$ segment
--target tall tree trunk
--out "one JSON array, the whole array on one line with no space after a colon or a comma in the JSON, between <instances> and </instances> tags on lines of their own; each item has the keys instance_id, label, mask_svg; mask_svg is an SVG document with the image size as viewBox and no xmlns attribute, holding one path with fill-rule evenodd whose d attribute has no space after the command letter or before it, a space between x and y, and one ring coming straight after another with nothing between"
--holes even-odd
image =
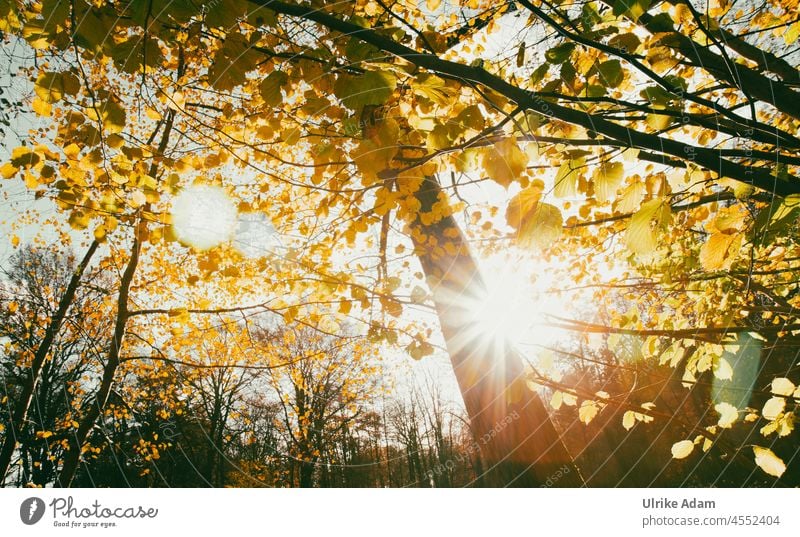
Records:
<instances>
[{"instance_id":1,"label":"tall tree trunk","mask_svg":"<svg viewBox=\"0 0 800 537\"><path fill-rule=\"evenodd\" d=\"M56 311L46 329L45 334L37 349L33 359L21 394L11 414L9 426L0 453L0 486L3 486L5 477L21 430L27 418L33 395L43 367L69 308L73 302L82 277L99 245L98 241L94 240L87 251L71 277L66 289L60 300Z\"/></svg>"},{"instance_id":2,"label":"tall tree trunk","mask_svg":"<svg viewBox=\"0 0 800 537\"><path fill-rule=\"evenodd\" d=\"M55 487L69 487L78 469L83 447L91 431L106 405L109 399L115 375L120 362L120 354L126 329L127 322L129 318L128 299L130 288L139 260L141 244L140 237L141 230L147 224L142 220L137 225L131 255L122 276L117 301L117 311L114 330L100 385L94 400L80 422L77 430L70 439L69 446L65 454L63 467L55 483Z\"/></svg>"},{"instance_id":3,"label":"tall tree trunk","mask_svg":"<svg viewBox=\"0 0 800 537\"><path fill-rule=\"evenodd\" d=\"M314 462L309 460L305 460L305 454L303 460L300 461L299 484L300 488L310 488L313 486L313 482Z\"/></svg>"},{"instance_id":4,"label":"tall tree trunk","mask_svg":"<svg viewBox=\"0 0 800 537\"><path fill-rule=\"evenodd\" d=\"M412 239L430 287L452 364L469 417L472 431L481 453L485 471L482 477L486 485L532 487L541 485L554 475L560 475L558 486L583 486L583 481L540 397L527 388L522 378L523 367L521 358L506 341L489 341L475 324L471 310L482 302L486 288L468 245L455 220L449 216L427 225L419 217L411 226ZM427 177L416 195L421 204L420 214L428 213L443 191L434 177Z\"/></svg>"},{"instance_id":5,"label":"tall tree trunk","mask_svg":"<svg viewBox=\"0 0 800 537\"><path fill-rule=\"evenodd\" d=\"M138 267L143 239L147 226L147 221L140 215L150 210L150 204L146 203L135 223L134 236L131 254L121 279L117 302L117 311L113 335L99 388L94 402L90 407L72 438L64 459L64 464L55 484L58 487L69 487L79 466L83 445L108 401L116 372L120 362L120 354L129 318L128 298L132 282ZM163 124L163 129L157 150L157 155L164 155L172 131L175 114L174 110L170 110ZM150 165L148 174L152 177L158 177L158 162L154 160ZM152 135L153 139L161 127L160 121ZM178 75L182 76L183 68L182 61L178 68Z\"/></svg>"}]
</instances>

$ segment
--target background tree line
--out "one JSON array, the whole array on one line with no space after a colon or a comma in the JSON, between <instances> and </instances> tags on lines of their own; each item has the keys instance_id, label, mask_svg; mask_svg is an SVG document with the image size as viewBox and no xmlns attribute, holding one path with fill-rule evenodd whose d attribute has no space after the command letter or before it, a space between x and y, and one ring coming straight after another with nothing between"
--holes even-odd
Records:
<instances>
[{"instance_id":1,"label":"background tree line","mask_svg":"<svg viewBox=\"0 0 800 537\"><path fill-rule=\"evenodd\" d=\"M290 327L260 319L249 325L244 349L240 322L221 319L208 323L192 350L200 359L191 363L162 356L142 365L116 385L108 405L89 436L73 485L93 487L163 486L178 487L450 487L486 485L481 447L486 441L473 436L463 405L448 400L430 375L392 393L366 342L353 334L334 337L303 326ZM612 354L606 346L592 347L577 338L561 349L548 350L543 367L555 367L557 354L572 354L571 368L542 378L557 423L590 484L621 486L686 486L763 485L769 482L724 452L710 455L689 471L677 461L665 464L660 454L671 445L645 407L611 402L595 420L575 413L577 395L636 390L660 409L672 409L672 427L690 435L704 423L713 424L717 418L704 416L702 410L721 395L744 399L753 387L734 384L712 386L713 374L688 386L667 366L654 367L643 358L644 337L628 336L619 346L627 351ZM28 416L20 430L5 485L46 486L57 483L67 441L87 408L87 397L101 381L99 352L107 343L110 317L101 310L112 277L93 266L78 291L42 370ZM74 256L53 246L21 248L8 262L2 277L2 412L0 420L4 432L10 429L11 413L22 394L32 350L42 343L43 330L77 266ZM766 352L763 343L754 339L740 351L746 358ZM252 363L235 365L238 352L258 356ZM623 430L613 425L629 412L637 412ZM624 460L634 461L623 470L617 467ZM561 473L552 476L554 486Z\"/></svg>"}]
</instances>

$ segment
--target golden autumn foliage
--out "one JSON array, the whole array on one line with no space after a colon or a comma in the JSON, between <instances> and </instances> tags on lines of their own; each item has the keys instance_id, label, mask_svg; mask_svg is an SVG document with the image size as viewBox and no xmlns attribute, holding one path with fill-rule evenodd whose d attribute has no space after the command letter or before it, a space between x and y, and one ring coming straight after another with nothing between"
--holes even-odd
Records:
<instances>
[{"instance_id":1,"label":"golden autumn foliage","mask_svg":"<svg viewBox=\"0 0 800 537\"><path fill-rule=\"evenodd\" d=\"M190 395L160 382L179 370L189 390L242 377L214 377L214 367L265 367L273 390L293 389L283 403L294 456L310 464L317 461L302 394L309 383L333 374L343 409L338 426L354 417L382 351L401 352L417 360L443 350L451 356L464 396L475 385L508 407L543 395L555 413L569 412L587 428L613 415L613 427L633 432L673 419L660 394L636 391L637 369L657 369L702 400L702 419L687 415L659 457L685 460L716 449L779 480L791 473L800 378L790 356L797 348L800 256L800 75L795 54L800 33L796 1L772 0L756 5L721 2L596 0L574 4L477 0L426 3L224 1L199 10L190 2L10 1L0 3L0 27L5 45L25 51L13 68L27 86L20 102L29 126L0 167L3 182L18 184L55 208L59 240L98 250L90 266L112 279L94 307L84 307L85 322L110 331L86 367L93 379L92 394L80 394L60 428L76 430L69 441L39 430L39 438L63 444L59 483L70 485L98 419L135 420L133 408L170 420ZM574 334L549 370L503 349L488 358L462 357L478 343L469 313L482 293L481 262L504 251L520 252L529 262L514 269L533 277L555 265L564 277L559 290L581 289L581 308L555 312L545 322ZM303 345L279 340L299 331L311 347L359 335L346 360L276 364ZM31 392L50 346L43 332L17 362L31 368ZM136 445L137 458L148 461L162 457L170 442L150 436ZM597 386L582 385L563 371L587 366L575 356L595 361ZM502 362L512 365L498 386L483 385L479 377ZM741 434L754 426L763 445L742 456ZM478 438L491 429L468 399L466 405ZM21 249L20 229L50 221L20 218L8 244ZM8 317L30 314L29 305L8 299L1 306ZM268 342L254 340L255 319L271 318ZM548 474L544 466L532 469L531 485ZM17 417L26 417L31 401L20 398ZM505 436L490 455L502 458ZM61 332L61 319L41 325ZM9 461L15 444L5 441Z\"/></svg>"}]
</instances>

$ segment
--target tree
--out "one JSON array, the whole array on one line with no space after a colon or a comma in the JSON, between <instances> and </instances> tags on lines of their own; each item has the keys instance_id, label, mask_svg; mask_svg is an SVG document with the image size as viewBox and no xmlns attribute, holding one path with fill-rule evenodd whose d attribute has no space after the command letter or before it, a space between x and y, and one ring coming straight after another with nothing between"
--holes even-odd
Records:
<instances>
[{"instance_id":1,"label":"tree","mask_svg":"<svg viewBox=\"0 0 800 537\"><path fill-rule=\"evenodd\" d=\"M205 465L208 482L217 487L224 486L229 468L228 455L234 434L233 422L244 410L244 401L250 391L254 390L253 384L258 380L259 370L245 368L229 367L219 367L190 372L187 382L192 403L198 418L206 427L209 448ZM212 326L207 329L210 333L203 339L200 353L209 363L230 364L238 363L235 356L242 352L237 346L237 339L231 328L219 330Z\"/></svg>"},{"instance_id":2,"label":"tree","mask_svg":"<svg viewBox=\"0 0 800 537\"><path fill-rule=\"evenodd\" d=\"M537 391L527 390L523 357L505 341L492 341L470 314L486 297L474 241L487 239L547 250L539 255L575 260L574 280L623 286L630 277L648 296L636 298L635 316L614 312L611 326L571 319L554 321L573 330L651 336L652 354L679 353L673 364L694 376L709 370L725 373L720 346L732 344L730 334L755 331L776 342L797 325L793 313L798 181L797 68L777 48L795 45L799 29L790 5L776 1L735 11L727 3L701 10L691 2L585 2L572 6L522 1L502 4L470 0L445 9L441 2L428 2L426 8L370 2L298 3L236 0L198 12L181 0L156 11L151 3L46 2L26 10L12 3L3 13L3 29L28 41L40 61L28 71L35 95L31 108L80 140L54 152L39 145L39 133L3 166L4 177L23 176L30 186L56 198L75 226L97 225L105 234L104 219L135 215L134 260L143 242L157 243L173 256L184 253L164 227L173 194L201 174L227 189L241 211L264 211L288 240L280 285L261 274L265 292L294 298L271 306L289 322L332 325L349 315L368 325L372 339L402 345L416 359L435 351L433 329L407 316L417 306L434 309L477 438L491 438L482 448L488 481L503 485L543 485L558 471L562 487L583 482ZM239 268L241 258L224 247L202 253L190 248L202 275L248 280L259 272ZM774 377L769 423L791 429L796 384L785 371ZM145 137L168 125L180 132L193 156L168 155ZM473 209L475 183L500 185L507 193L485 213ZM500 50L487 50L482 35L508 23L521 28ZM772 451L757 451L753 461L777 478L786 466ZM583 393L580 407L586 423L610 400ZM617 256L623 276L601 283L594 268ZM341 262L343 249L371 252L371 261ZM127 296L120 295L115 345L121 344ZM67 476L73 472L82 434L64 464ZM105 195L125 198L129 208L103 202ZM515 413L522 417L496 433L497 425ZM689 300L683 291L699 290L703 300ZM759 299L771 307L750 312ZM109 390L100 388L97 401L104 403ZM137 102L143 113L126 114ZM113 345L107 363L116 368Z\"/></svg>"},{"instance_id":3,"label":"tree","mask_svg":"<svg viewBox=\"0 0 800 537\"><path fill-rule=\"evenodd\" d=\"M280 404L281 431L291 474L290 483L296 482L299 487L311 487L319 480L327 478L328 466L334 468L347 463L346 453L336 453L338 439L347 438L356 421L364 411L363 405L375 387L376 357L367 347L364 342L353 336L343 339L322 335L310 329L277 328L259 331L255 339L263 345L258 350L268 356L273 363L282 365L266 370L266 377Z\"/></svg>"},{"instance_id":4,"label":"tree","mask_svg":"<svg viewBox=\"0 0 800 537\"><path fill-rule=\"evenodd\" d=\"M240 428L241 433L234 437L231 457L235 462L235 470L229 478L234 485L241 483L245 486L256 486L254 482L262 486L280 486L286 483L288 471L281 463L282 444L281 446L280 420L281 404L273 400L270 394L259 394L250 398L245 404L241 417L244 422Z\"/></svg>"},{"instance_id":5,"label":"tree","mask_svg":"<svg viewBox=\"0 0 800 537\"><path fill-rule=\"evenodd\" d=\"M70 428L73 420L71 404L81 377L87 371L89 358L103 341L103 331L106 327L99 316L90 314L90 305L103 299L104 293L104 279L101 271L89 277L91 285L81 287L81 281L98 246L94 242L77 266L71 255L60 253L53 247L45 249L24 248L11 257L0 294L4 311L0 335L6 340L3 359L3 405L7 409L3 417L5 433L0 454L0 475L4 480L17 450L24 471L18 475L22 483L44 484L50 481L54 467L53 453L57 444L46 440L55 433L62 437Z\"/></svg>"}]
</instances>

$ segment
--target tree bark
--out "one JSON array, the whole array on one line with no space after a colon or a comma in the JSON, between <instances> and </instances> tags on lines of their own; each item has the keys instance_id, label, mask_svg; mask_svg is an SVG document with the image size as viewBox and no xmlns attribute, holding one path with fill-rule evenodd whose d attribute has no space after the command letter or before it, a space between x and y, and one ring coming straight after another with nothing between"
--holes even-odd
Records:
<instances>
[{"instance_id":1,"label":"tree bark","mask_svg":"<svg viewBox=\"0 0 800 537\"><path fill-rule=\"evenodd\" d=\"M131 255L122 276L117 302L117 311L113 336L109 347L108 358L104 367L102 378L94 401L90 404L86 414L80 422L77 430L70 439L69 446L65 454L63 467L55 483L55 487L70 487L79 466L83 446L96 422L107 404L112 388L115 375L120 362L119 359L129 315L128 306L128 299L130 288L139 260L141 244L139 234L141 230L137 229L133 244ZM140 228L146 225L142 220L138 225Z\"/></svg>"},{"instance_id":2,"label":"tree bark","mask_svg":"<svg viewBox=\"0 0 800 537\"><path fill-rule=\"evenodd\" d=\"M470 309L481 303L486 288L463 235L453 217L446 217L438 222L426 225L418 218L410 228L415 249L429 283L451 361L470 420L472 431L483 460L485 472L482 478L489 486L542 486L558 474L557 487L583 486L583 480L553 423L539 395L527 388L523 379L522 359L506 341L489 341L472 320ZM442 191L434 178L427 177L416 195L422 206L420 214L429 212ZM446 254L447 250L458 252L454 255Z\"/></svg>"},{"instance_id":3,"label":"tree bark","mask_svg":"<svg viewBox=\"0 0 800 537\"><path fill-rule=\"evenodd\" d=\"M300 488L310 488L313 486L313 482L314 462L305 460L300 461L299 484Z\"/></svg>"}]
</instances>

